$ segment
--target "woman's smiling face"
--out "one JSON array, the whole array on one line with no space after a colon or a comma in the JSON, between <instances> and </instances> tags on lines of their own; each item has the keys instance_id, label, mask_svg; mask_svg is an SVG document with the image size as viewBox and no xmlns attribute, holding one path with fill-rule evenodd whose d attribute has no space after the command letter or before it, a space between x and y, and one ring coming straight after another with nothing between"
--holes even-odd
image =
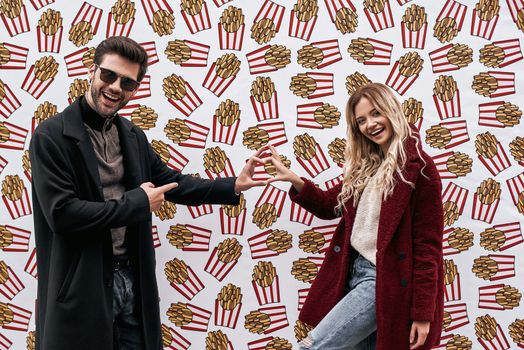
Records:
<instances>
[{"instance_id":1,"label":"woman's smiling face","mask_svg":"<svg viewBox=\"0 0 524 350\"><path fill-rule=\"evenodd\" d=\"M355 117L356 123L361 133L368 139L381 147L382 151L386 154L393 135L393 128L389 119L381 114L371 103L367 98L362 97L355 107Z\"/></svg>"}]
</instances>

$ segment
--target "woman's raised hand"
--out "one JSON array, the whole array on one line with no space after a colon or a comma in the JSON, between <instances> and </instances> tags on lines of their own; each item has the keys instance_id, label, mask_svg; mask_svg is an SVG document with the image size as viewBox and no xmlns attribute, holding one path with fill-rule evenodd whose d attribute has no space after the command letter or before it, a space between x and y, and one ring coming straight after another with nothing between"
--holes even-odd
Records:
<instances>
[{"instance_id":1,"label":"woman's raised hand","mask_svg":"<svg viewBox=\"0 0 524 350\"><path fill-rule=\"evenodd\" d=\"M271 153L271 157L266 158L275 166L276 175L268 180L267 179L267 184L276 181L284 181L292 183L295 188L300 191L305 182L296 174L285 166L282 162L279 154L274 146L268 146Z\"/></svg>"}]
</instances>

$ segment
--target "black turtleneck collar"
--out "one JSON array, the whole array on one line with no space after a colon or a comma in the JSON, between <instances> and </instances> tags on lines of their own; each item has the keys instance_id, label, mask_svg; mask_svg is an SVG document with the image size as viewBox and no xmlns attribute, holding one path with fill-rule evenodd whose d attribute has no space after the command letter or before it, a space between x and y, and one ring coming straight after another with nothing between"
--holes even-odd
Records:
<instances>
[{"instance_id":1,"label":"black turtleneck collar","mask_svg":"<svg viewBox=\"0 0 524 350\"><path fill-rule=\"evenodd\" d=\"M82 111L82 116L84 123L93 129L98 131L102 131L105 124L106 130L110 128L113 123L115 115L109 118L104 117L97 112L89 105L85 96L81 96L79 101L80 107Z\"/></svg>"}]
</instances>

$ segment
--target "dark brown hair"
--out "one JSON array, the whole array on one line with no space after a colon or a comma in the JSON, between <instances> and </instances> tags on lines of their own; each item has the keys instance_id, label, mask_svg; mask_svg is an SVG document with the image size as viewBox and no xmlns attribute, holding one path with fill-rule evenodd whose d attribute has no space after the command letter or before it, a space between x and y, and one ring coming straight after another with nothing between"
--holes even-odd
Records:
<instances>
[{"instance_id":1,"label":"dark brown hair","mask_svg":"<svg viewBox=\"0 0 524 350\"><path fill-rule=\"evenodd\" d=\"M137 79L140 83L147 71L148 63L148 56L144 48L130 38L122 36L113 36L102 41L96 48L94 56L94 63L98 65L102 62L104 54L117 54L135 63L139 63L140 67Z\"/></svg>"}]
</instances>

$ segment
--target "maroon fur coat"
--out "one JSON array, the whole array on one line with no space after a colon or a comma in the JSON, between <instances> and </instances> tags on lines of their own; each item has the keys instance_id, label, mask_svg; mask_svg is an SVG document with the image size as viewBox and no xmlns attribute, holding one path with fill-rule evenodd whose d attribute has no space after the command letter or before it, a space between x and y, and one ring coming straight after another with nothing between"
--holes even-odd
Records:
<instances>
[{"instance_id":1,"label":"maroon fur coat","mask_svg":"<svg viewBox=\"0 0 524 350\"><path fill-rule=\"evenodd\" d=\"M378 229L376 264L377 273L376 286L377 350L400 350L409 349L409 336L412 320L431 321L430 332L424 345L420 350L427 350L439 342L443 313L443 293L444 289L442 259L443 213L441 198L441 183L439 175L431 158L420 149L423 160L417 155L415 142L411 140L406 145L407 160L404 172L405 178L415 184L415 189L398 179L392 196L382 203ZM351 266L355 253L350 243L356 210L350 199L336 230L322 266L313 284L298 319L315 327L324 317L346 294ZM305 185L299 193L292 187L290 194L291 199L318 217L324 219L335 219L336 198L341 189L341 184L327 191L319 189L307 179ZM423 159L426 163L423 173L430 179L423 177L420 171L424 165Z\"/></svg>"}]
</instances>

